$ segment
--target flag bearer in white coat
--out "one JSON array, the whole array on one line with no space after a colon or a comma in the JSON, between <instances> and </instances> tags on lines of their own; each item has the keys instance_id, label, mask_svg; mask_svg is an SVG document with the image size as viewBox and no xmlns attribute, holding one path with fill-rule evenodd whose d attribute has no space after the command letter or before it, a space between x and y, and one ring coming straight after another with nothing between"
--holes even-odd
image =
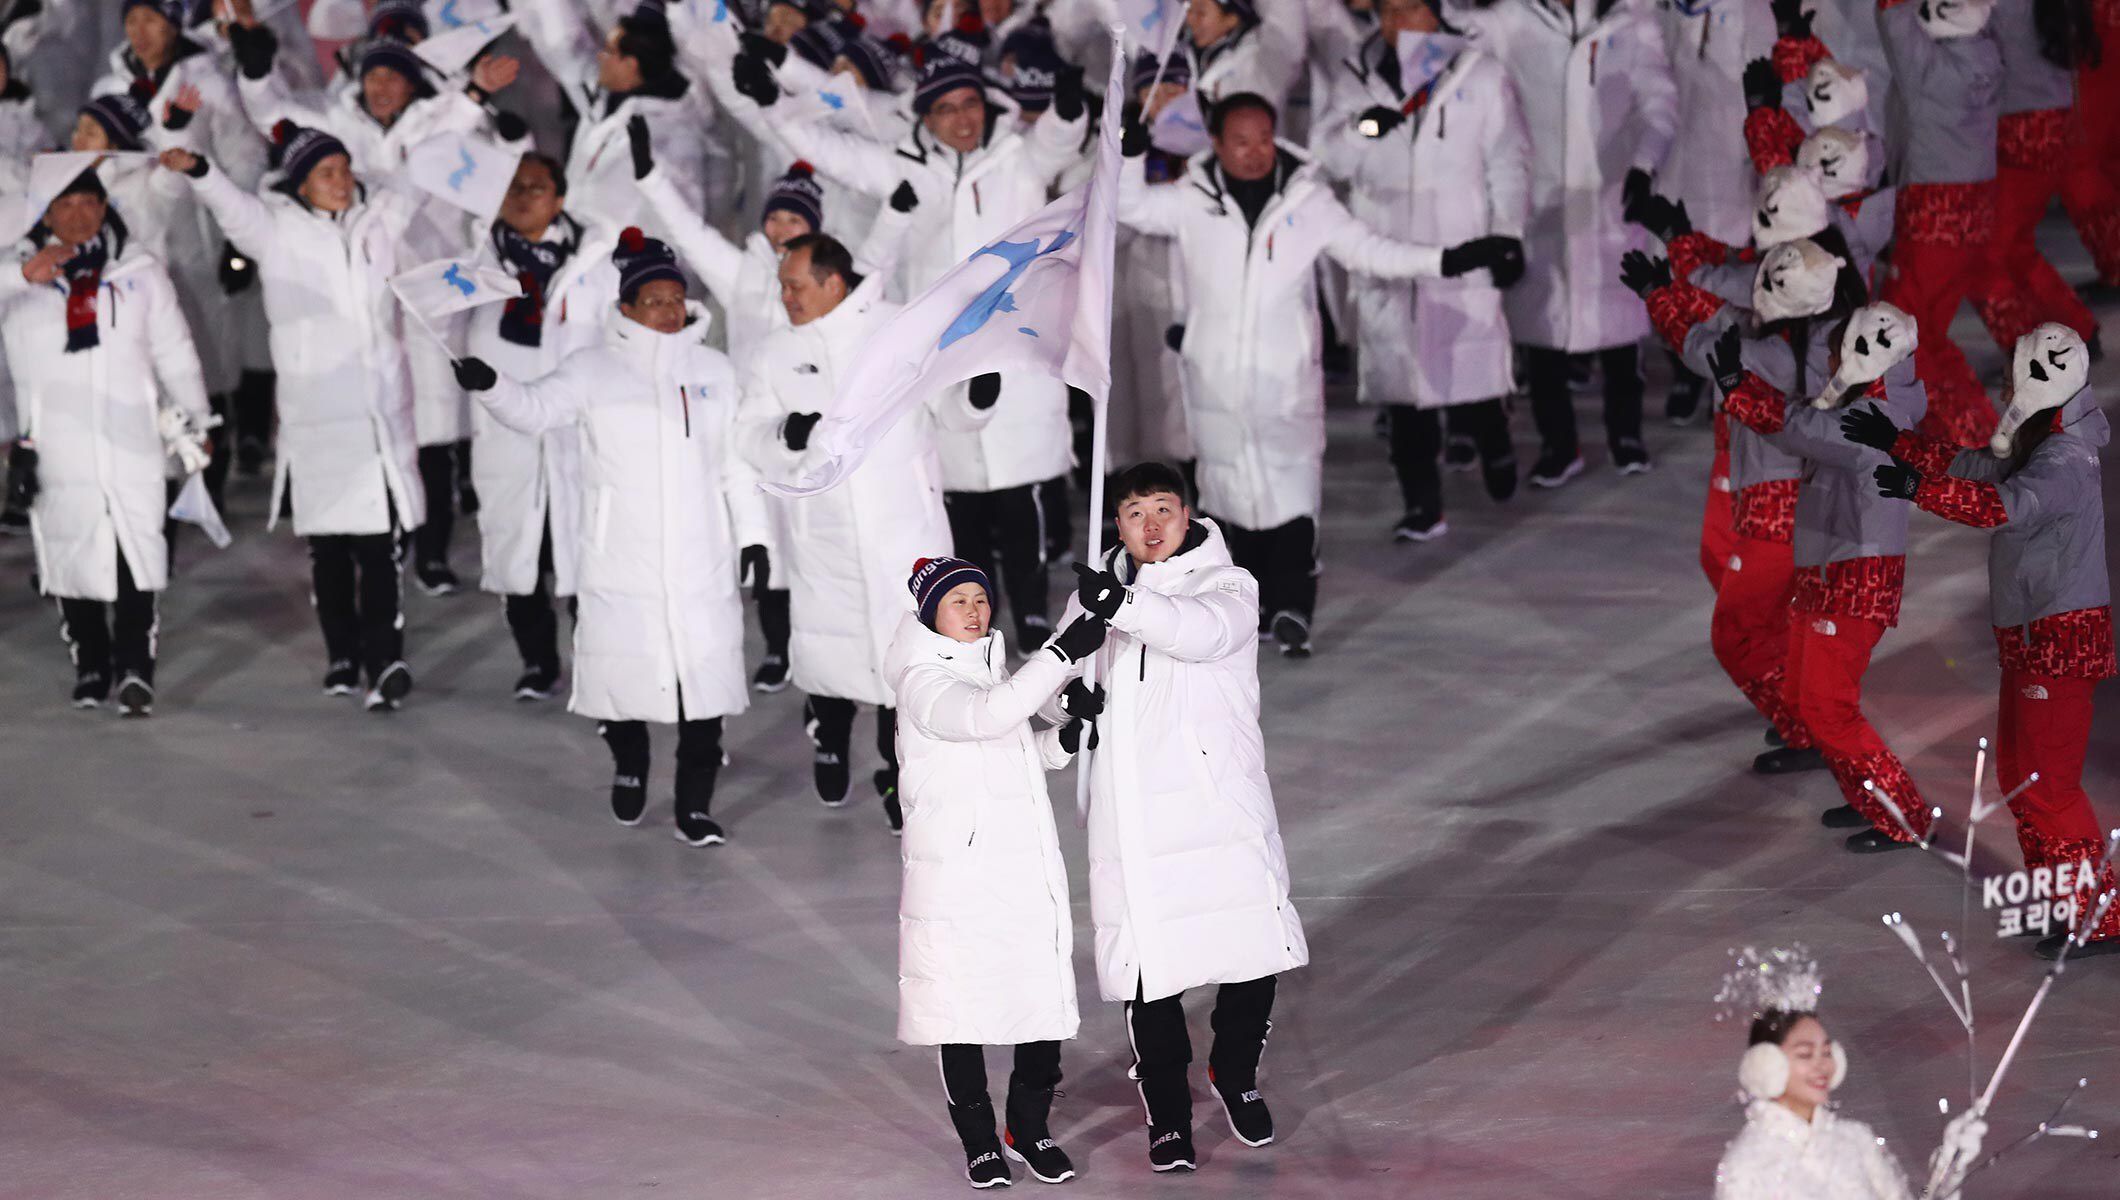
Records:
<instances>
[{"instance_id":1,"label":"flag bearer in white coat","mask_svg":"<svg viewBox=\"0 0 2120 1200\"><path fill-rule=\"evenodd\" d=\"M502 376L476 356L458 363L459 380L498 422L529 436L575 427L581 434L583 507L574 673L569 710L596 719L614 758L611 810L622 825L636 825L645 814L650 760L649 722L677 725L675 836L694 847L721 844L727 837L709 812L721 759L722 718L747 708L737 547L757 541L764 517L754 479L736 460L732 435L739 395L728 358L705 345L705 311L687 303L684 279L669 248L630 227L622 233L613 260L619 274L617 317L607 322L601 342L571 354L555 371L527 385Z\"/></svg>"},{"instance_id":2,"label":"flag bearer in white coat","mask_svg":"<svg viewBox=\"0 0 2120 1200\"><path fill-rule=\"evenodd\" d=\"M503 596L506 619L524 666L512 693L520 701L544 700L555 693L562 673L554 598L576 596L581 557L578 517L581 507L579 435L571 426L532 436L504 426L480 406L472 421L478 450L472 461L473 481L480 497L481 589ZM478 260L514 276L524 291L521 297L471 310L467 340L469 352L520 384L542 379L573 354L601 343L607 318L615 318L618 276L611 257L618 235L606 226L584 223L565 210L567 183L563 165L548 156L532 152L523 156Z\"/></svg>"},{"instance_id":3,"label":"flag bearer in white coat","mask_svg":"<svg viewBox=\"0 0 2120 1200\"><path fill-rule=\"evenodd\" d=\"M900 921L899 1040L937 1048L948 1108L966 1155L966 1175L976 1189L1010 1183L1005 1157L1025 1164L1042 1183L1061 1183L1075 1172L1047 1126L1054 1090L1061 1080L1059 1043L1077 1033L1071 910L1066 872L1055 830L1044 774L1071 759L1102 691L1068 679L1072 664L1094 652L1107 635L1103 621L1085 616L1010 675L1003 637L993 628L988 576L962 558L920 559L907 583L918 611L902 617L886 660L898 711L905 820ZM1014 1046L1004 1139L998 1139L983 1059L986 1045ZM1069 720L1038 733L1030 719L1065 686Z\"/></svg>"},{"instance_id":4,"label":"flag bearer in white coat","mask_svg":"<svg viewBox=\"0 0 2120 1200\"><path fill-rule=\"evenodd\" d=\"M276 137L277 182L260 194L249 193L206 159L179 148L163 152L162 164L189 176L194 192L230 238L258 260L278 377L279 455L271 502L274 522L290 501L295 532L310 541L313 595L329 661L324 683L327 695L356 695L365 673L369 711L393 712L413 685L404 657L398 534L425 521L424 497L418 483L415 427L399 309L387 281L400 270L399 249L418 202L390 190L372 193L355 177L345 145L327 133L282 123Z\"/></svg>"},{"instance_id":5,"label":"flag bearer in white coat","mask_svg":"<svg viewBox=\"0 0 2120 1200\"><path fill-rule=\"evenodd\" d=\"M1515 90L1504 67L1444 23L1430 0L1382 0L1378 30L1336 72L1332 108L1319 127L1314 144L1324 168L1349 182L1353 215L1382 232L1417 243L1449 243L1489 234L1521 238L1528 205L1528 146ZM1454 279L1426 279L1415 284L1360 274L1351 281L1359 350L1358 398L1388 413L1392 460L1404 500L1404 515L1393 533L1400 540L1425 541L1446 533L1438 464L1447 412L1451 433L1473 440L1490 497L1499 502L1514 496L1520 478L1502 399L1514 390L1511 343L1501 287L1513 281L1474 273Z\"/></svg>"},{"instance_id":6,"label":"flag bearer in white coat","mask_svg":"<svg viewBox=\"0 0 2120 1200\"><path fill-rule=\"evenodd\" d=\"M1619 282L1619 260L1626 250L1643 247L1645 235L1623 219L1623 197L1645 195L1675 136L1680 113L1663 37L1645 0L1499 0L1489 7L1453 9L1480 48L1498 57L1512 73L1523 108L1532 150L1532 211L1525 232L1527 276L1506 303L1511 332L1524 347L1528 387L1543 448L1529 475L1533 486L1559 488L1584 469L1567 373L1569 355L1596 353L1604 380L1604 425L1613 465L1622 474L1640 474L1651 466L1641 434L1642 382L1639 343L1650 330L1642 308Z\"/></svg>"},{"instance_id":7,"label":"flag bearer in white coat","mask_svg":"<svg viewBox=\"0 0 2120 1200\"><path fill-rule=\"evenodd\" d=\"M1325 254L1351 270L1384 278L1459 277L1486 267L1500 283L1522 270L1521 250L1513 237L1480 236L1447 248L1396 241L1352 217L1334 196L1324 175L1297 148L1275 140L1275 109L1259 95L1242 93L1219 102L1209 120L1214 149L1193 159L1184 183L1159 187L1145 185L1142 162L1148 139L1138 123L1127 130L1119 219L1140 231L1173 239L1187 303L1181 347L1188 422L1196 446L1202 509L1213 514L1236 562L1257 579L1261 594L1258 633L1271 633L1287 656L1308 657L1317 587L1317 543L1325 434L1321 339L1313 267Z\"/></svg>"},{"instance_id":8,"label":"flag bearer in white coat","mask_svg":"<svg viewBox=\"0 0 2120 1200\"><path fill-rule=\"evenodd\" d=\"M1194 1169L1189 1041L1180 997L1187 989L1218 984L1208 1076L1236 1137L1250 1147L1270 1143L1275 1131L1256 1076L1268 1031L1277 976L1309 961L1302 925L1294 908L1258 723L1257 580L1233 562L1218 523L1194 516L1184 499L1182 478L1169 466L1148 462L1123 471L1113 482L1119 543L1096 569L1078 565L1081 583L1062 624L1086 612L1109 621L1112 631L1094 658L1106 692L1090 761L1089 872L1099 991L1105 1000L1123 1001L1149 1133L1149 1157L1153 1170Z\"/></svg>"},{"instance_id":9,"label":"flag bearer in white coat","mask_svg":"<svg viewBox=\"0 0 2120 1200\"><path fill-rule=\"evenodd\" d=\"M9 454L9 508L29 513L41 589L57 599L76 670L73 704L92 709L107 700L115 681L122 715L142 718L151 712L158 627L157 596L167 585L164 455L181 452L188 472L204 467L209 408L197 355L165 266L128 241L123 220L109 207L103 187L93 170L82 173L48 206L17 257L0 266L0 330L19 408L20 436Z\"/></svg>"}]
</instances>

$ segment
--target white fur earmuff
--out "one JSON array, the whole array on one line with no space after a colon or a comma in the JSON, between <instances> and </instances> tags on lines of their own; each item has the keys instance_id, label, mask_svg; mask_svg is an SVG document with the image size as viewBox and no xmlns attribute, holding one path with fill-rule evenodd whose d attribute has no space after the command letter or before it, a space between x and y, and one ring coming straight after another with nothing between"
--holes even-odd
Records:
<instances>
[{"instance_id":1,"label":"white fur earmuff","mask_svg":"<svg viewBox=\"0 0 2120 1200\"><path fill-rule=\"evenodd\" d=\"M1836 1040L1829 1043L1834 1065L1833 1073L1828 1086L1828 1091L1837 1091L1846 1079L1849 1065L1847 1054L1841 1042Z\"/></svg>"},{"instance_id":2,"label":"white fur earmuff","mask_svg":"<svg viewBox=\"0 0 2120 1200\"><path fill-rule=\"evenodd\" d=\"M1741 1058L1738 1075L1740 1086L1746 1095L1754 1100L1769 1101L1777 1099L1786 1092L1790 1071L1788 1059L1780 1046L1770 1042L1762 1042L1750 1046Z\"/></svg>"}]
</instances>

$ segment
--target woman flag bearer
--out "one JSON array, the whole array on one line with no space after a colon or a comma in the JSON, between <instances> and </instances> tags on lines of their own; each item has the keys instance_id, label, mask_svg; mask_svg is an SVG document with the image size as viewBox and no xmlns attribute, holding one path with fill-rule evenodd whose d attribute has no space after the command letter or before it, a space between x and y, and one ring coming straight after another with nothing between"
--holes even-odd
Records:
<instances>
[{"instance_id":1,"label":"woman flag bearer","mask_svg":"<svg viewBox=\"0 0 2120 1200\"><path fill-rule=\"evenodd\" d=\"M612 257L619 274L617 319L608 322L601 342L572 353L556 370L527 385L502 376L475 356L458 363L458 380L499 423L533 437L577 425L581 431L583 505L574 673L569 710L598 720L614 760L612 811L621 824L636 825L645 813L650 757L648 722L677 723L676 835L694 847L723 843L726 835L709 814L721 757L721 719L747 707L737 546L757 542L764 518L754 480L736 461L732 429L737 406L736 377L725 356L704 345L705 313L688 304L683 276L669 247L628 227Z\"/></svg>"},{"instance_id":2,"label":"woman flag bearer","mask_svg":"<svg viewBox=\"0 0 2120 1200\"><path fill-rule=\"evenodd\" d=\"M1119 541L1098 569L1077 565L1081 581L1063 624L1086 612L1109 621L1112 632L1096 655L1096 678L1106 683L1101 745L1092 756L1088 839L1092 912L1100 993L1124 1004L1149 1131L1149 1158L1153 1170L1194 1169L1189 1041L1180 996L1189 988L1218 984L1208 1076L1236 1137L1250 1147L1271 1143L1275 1131L1257 1081L1278 975L1309 961L1303 930L1293 904L1258 722L1257 580L1233 563L1219 525L1192 515L1177 471L1157 462L1124 470L1113 483Z\"/></svg>"},{"instance_id":3,"label":"woman flag bearer","mask_svg":"<svg viewBox=\"0 0 2120 1200\"><path fill-rule=\"evenodd\" d=\"M1967 450L1897 429L1872 408L1853 409L1841 419L1847 439L1889 453L1897 461L1874 471L1880 493L1960 524L1995 531L1989 545L1991 611L2002 667L1997 767L2001 787L2013 791L2035 772L2038 778L2012 803L2026 870L2053 869L2057 875L2102 856L2103 832L2081 783L2096 683L2115 673L2099 452L2109 442L2110 426L2088 384L2089 354L2084 340L2066 325L2046 323L2016 342L2008 409L1988 450ZM2120 905L2116 907L2076 955L2120 953ZM2074 880L2076 916L2116 883L2109 866L2102 875ZM2067 935L2058 933L2039 944L2040 953L2055 957Z\"/></svg>"},{"instance_id":4,"label":"woman flag bearer","mask_svg":"<svg viewBox=\"0 0 2120 1200\"><path fill-rule=\"evenodd\" d=\"M24 244L26 256L0 267L0 330L19 408L22 434L9 455L9 508L28 509L42 591L57 598L76 669L75 706L94 709L108 698L116 676L122 715L142 718L151 712L157 636L157 595L167 583L165 454L178 453L190 472L203 467L209 408L197 355L164 265L130 243L93 168L83 171L52 201Z\"/></svg>"},{"instance_id":5,"label":"woman flag bearer","mask_svg":"<svg viewBox=\"0 0 2120 1200\"><path fill-rule=\"evenodd\" d=\"M937 1046L948 1107L966 1153L967 1175L974 1187L1007 1186L1011 1176L1002 1155L1026 1164L1041 1182L1061 1183L1075 1172L1051 1136L1047 1119L1060 1073L1059 1042L1074 1037L1078 1027L1068 884L1049 801L1044 771L1063 767L1073 755L1102 694L1068 678L1072 664L1096 650L1106 635L1103 621L1084 616L1011 675L1002 634L993 628L987 573L963 559L920 559L908 583L918 612L902 618L885 662L897 709L904 830L900 930L900 1041ZM1016 1057L1006 1104L1005 1147L997 1140L983 1057L985 1045L1013 1045ZM1029 719L1066 686L1069 721L1037 733Z\"/></svg>"}]
</instances>

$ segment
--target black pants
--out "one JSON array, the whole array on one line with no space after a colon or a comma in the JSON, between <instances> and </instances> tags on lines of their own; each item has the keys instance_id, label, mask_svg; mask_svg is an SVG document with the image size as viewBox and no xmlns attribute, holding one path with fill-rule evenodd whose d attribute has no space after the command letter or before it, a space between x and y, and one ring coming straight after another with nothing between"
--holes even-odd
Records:
<instances>
[{"instance_id":1,"label":"black pants","mask_svg":"<svg viewBox=\"0 0 2120 1200\"><path fill-rule=\"evenodd\" d=\"M984 1046L971 1044L945 1044L939 1047L940 1068L947 1102L953 1106L975 1105L989 1102ZM1012 1093L1049 1089L1057 1086L1062 1079L1060 1043L1055 1040L1017 1044L1014 1048L1014 1064L1009 1086Z\"/></svg>"},{"instance_id":2,"label":"black pants","mask_svg":"<svg viewBox=\"0 0 2120 1200\"><path fill-rule=\"evenodd\" d=\"M789 588L772 586L774 581L770 569L752 580L752 591L762 635L766 657L787 662L791 633L791 598Z\"/></svg>"},{"instance_id":3,"label":"black pants","mask_svg":"<svg viewBox=\"0 0 2120 1200\"><path fill-rule=\"evenodd\" d=\"M1069 476L1063 475L1036 485L1039 505L1044 519L1046 560L1049 564L1063 559L1071 553L1073 542L1072 507Z\"/></svg>"},{"instance_id":4,"label":"black pants","mask_svg":"<svg viewBox=\"0 0 2120 1200\"><path fill-rule=\"evenodd\" d=\"M274 372L246 369L241 372L234 397L234 428L229 441L239 444L246 442L254 444L261 453L272 442L276 380Z\"/></svg>"},{"instance_id":5,"label":"black pants","mask_svg":"<svg viewBox=\"0 0 2120 1200\"><path fill-rule=\"evenodd\" d=\"M453 444L419 447L417 461L425 499L426 523L412 533L416 566L447 565L454 524L456 479L457 447Z\"/></svg>"},{"instance_id":6,"label":"black pants","mask_svg":"<svg viewBox=\"0 0 2120 1200\"><path fill-rule=\"evenodd\" d=\"M1020 637L1027 632L1026 621L1048 628L1046 532L1040 484L986 492L945 492L945 503L957 556L978 566L1001 585ZM988 597L998 607L1001 597Z\"/></svg>"},{"instance_id":7,"label":"black pants","mask_svg":"<svg viewBox=\"0 0 2120 1200\"><path fill-rule=\"evenodd\" d=\"M1438 463L1446 420L1450 435L1471 437L1485 466L1491 469L1515 466L1507 416L1499 398L1440 409L1424 409L1409 405L1389 405L1386 410L1389 432L1390 460L1397 476L1407 516L1435 516L1442 512L1441 482Z\"/></svg>"},{"instance_id":8,"label":"black pants","mask_svg":"<svg viewBox=\"0 0 2120 1200\"><path fill-rule=\"evenodd\" d=\"M1568 376L1568 355L1564 351L1528 346L1523 348L1534 420L1543 444L1542 452L1572 458L1581 451ZM1603 375L1603 415L1608 446L1641 442L1644 385L1638 344L1629 344L1596 352Z\"/></svg>"},{"instance_id":9,"label":"black pants","mask_svg":"<svg viewBox=\"0 0 2120 1200\"><path fill-rule=\"evenodd\" d=\"M67 642L78 676L94 676L108 682L130 671L153 685L158 625L157 593L138 589L121 552L117 565L117 596L115 602L68 598L59 599L62 638Z\"/></svg>"},{"instance_id":10,"label":"black pants","mask_svg":"<svg viewBox=\"0 0 2120 1200\"><path fill-rule=\"evenodd\" d=\"M1297 613L1307 624L1313 616L1317 596L1318 550L1316 521L1305 516L1268 530L1252 530L1217 517L1236 565L1251 573L1260 583L1262 631L1270 626L1273 617L1283 612Z\"/></svg>"},{"instance_id":11,"label":"black pants","mask_svg":"<svg viewBox=\"0 0 2120 1200\"><path fill-rule=\"evenodd\" d=\"M1136 1060L1135 1071L1150 1126L1159 1130L1189 1130L1191 1125L1191 1091L1186 1077L1193 1054L1180 995L1147 1002L1142 1000L1138 998L1124 1005L1129 1034ZM1211 1021L1214 1036L1208 1066L1217 1087L1239 1093L1255 1088L1257 1071L1269 1031L1277 977L1270 975L1259 979L1219 986Z\"/></svg>"},{"instance_id":12,"label":"black pants","mask_svg":"<svg viewBox=\"0 0 2120 1200\"><path fill-rule=\"evenodd\" d=\"M709 815L721 760L722 718L691 720L684 717L680 699L676 764L676 808L680 817L688 813ZM600 723L599 732L612 753L615 775L634 777L644 789L649 776L651 763L649 730L645 721L616 721Z\"/></svg>"},{"instance_id":13,"label":"black pants","mask_svg":"<svg viewBox=\"0 0 2120 1200\"><path fill-rule=\"evenodd\" d=\"M556 677L560 669L557 616L552 601L550 578L553 571L553 549L548 516L541 542L537 576L534 590L527 594L512 594L504 596L504 611L514 641L526 669L543 669Z\"/></svg>"},{"instance_id":14,"label":"black pants","mask_svg":"<svg viewBox=\"0 0 2120 1200\"><path fill-rule=\"evenodd\" d=\"M806 699L805 710L813 724L812 739L818 749L839 754L842 763L849 762L852 728L856 712L856 702L842 698L812 695ZM879 794L887 795L897 787L896 710L890 707L878 707L876 723L876 749L886 765L875 772L873 779Z\"/></svg>"},{"instance_id":15,"label":"black pants","mask_svg":"<svg viewBox=\"0 0 2120 1200\"><path fill-rule=\"evenodd\" d=\"M372 684L386 667L403 657L400 560L397 537L388 533L353 535L319 535L308 538L312 569L312 599L324 637L328 658L332 663L349 662L364 668Z\"/></svg>"}]
</instances>

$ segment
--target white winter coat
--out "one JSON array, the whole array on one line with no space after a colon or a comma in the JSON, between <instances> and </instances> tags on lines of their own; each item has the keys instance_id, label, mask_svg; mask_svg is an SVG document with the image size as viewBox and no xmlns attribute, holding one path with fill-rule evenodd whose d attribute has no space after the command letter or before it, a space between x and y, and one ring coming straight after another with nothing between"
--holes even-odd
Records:
<instances>
[{"instance_id":1,"label":"white winter coat","mask_svg":"<svg viewBox=\"0 0 2120 1200\"><path fill-rule=\"evenodd\" d=\"M326 214L278 191L245 193L218 167L192 182L195 193L225 231L258 261L277 374L278 450L271 509L276 524L283 497L292 494L294 530L298 535L372 534L419 527L425 520L424 492L418 485L416 436L400 311L387 280L411 264L399 257L403 236L418 202L391 190L368 191L344 214Z\"/></svg>"},{"instance_id":2,"label":"white winter coat","mask_svg":"<svg viewBox=\"0 0 2120 1200\"><path fill-rule=\"evenodd\" d=\"M1077 159L1087 115L1066 123L1049 110L1026 129L1007 111L990 105L987 141L967 155L959 155L917 125L896 148L817 124L804 124L782 117L776 104L768 118L785 143L819 170L870 196L888 198L901 181L911 184L920 201L911 216L901 268L905 293L915 294L1048 203L1054 180ZM944 429L940 443L946 487L952 491L993 491L1054 478L1070 469L1072 434L1068 420L1066 384L1056 378L1007 372L991 419L974 429ZM952 387L948 403L960 403L965 387Z\"/></svg>"},{"instance_id":3,"label":"white winter coat","mask_svg":"<svg viewBox=\"0 0 2120 1200\"><path fill-rule=\"evenodd\" d=\"M267 143L253 129L244 112L234 84L217 56L208 48L200 47L172 64L152 99L145 105L158 122L184 86L197 86L202 100L192 133L218 168L228 171L244 189L255 187L267 168ZM128 93L134 83L129 46L121 45L110 52L106 73L92 86L92 97Z\"/></svg>"},{"instance_id":4,"label":"white winter coat","mask_svg":"<svg viewBox=\"0 0 2120 1200\"><path fill-rule=\"evenodd\" d=\"M1532 200L1525 235L1527 274L1507 295L1505 306L1513 335L1524 344L1573 352L1600 350L1638 341L1649 331L1644 307L1619 280L1619 261L1626 250L1646 248L1646 232L1622 219L1622 185L1630 168L1655 173L1672 142L1678 119L1675 88L1663 39L1645 0L1618 0L1600 17L1596 0L1575 0L1574 10L1542 0L1500 0L1488 9L1453 10L1476 42L1509 67L1523 107L1532 150ZM1741 129L1730 134L1741 148Z\"/></svg>"},{"instance_id":5,"label":"white winter coat","mask_svg":"<svg viewBox=\"0 0 2120 1200\"><path fill-rule=\"evenodd\" d=\"M15 193L26 187L32 157L48 146L49 138L35 100L31 95L13 98L0 98L0 194Z\"/></svg>"},{"instance_id":6,"label":"white winter coat","mask_svg":"<svg viewBox=\"0 0 2120 1200\"><path fill-rule=\"evenodd\" d=\"M501 425L481 404L473 415L472 479L480 499L481 590L506 595L527 595L537 588L543 539L550 530L555 595L576 594L580 551L578 521L582 508L580 431L569 426L532 436ZM471 311L467 335L468 351L516 382L529 383L547 376L569 357L603 343L606 321L617 320L618 271L610 258L618 237L606 227L584 227L576 253L554 273L548 290L540 345L530 348L502 338L499 331L504 305L488 305ZM490 236L480 243L478 265L504 271Z\"/></svg>"},{"instance_id":7,"label":"white winter coat","mask_svg":"<svg viewBox=\"0 0 2120 1200\"><path fill-rule=\"evenodd\" d=\"M1122 548L1114 548L1106 564L1130 579L1129 595L1111 621L1111 632L1097 656L1097 678L1108 689L1097 751L1092 751L1088 843L1091 903L1100 994L1107 1000L1158 999L1206 984L1247 981L1301 967L1309 960L1303 927L1289 896L1289 880L1258 723L1258 582L1233 564L1221 531L1213 521L1197 517L1184 549L1166 561L1136 568ZM1059 628L1083 614L1079 601L1071 599Z\"/></svg>"},{"instance_id":8,"label":"white winter coat","mask_svg":"<svg viewBox=\"0 0 2120 1200\"><path fill-rule=\"evenodd\" d=\"M1728 1145L1716 1172L1715 1200L1911 1200L1912 1193L1897 1161L1866 1124L1841 1117L1830 1108L1819 1107L1808 1124L1779 1102L1755 1101L1748 1105L1745 1126Z\"/></svg>"},{"instance_id":9,"label":"white winter coat","mask_svg":"<svg viewBox=\"0 0 2120 1200\"><path fill-rule=\"evenodd\" d=\"M202 423L209 411L198 359L166 270L150 253L127 246L113 251L96 300L99 345L67 354L67 288L63 280L36 287L24 280L20 267L33 251L25 241L24 252L0 263L0 332L17 395L22 433L36 441L40 490L30 512L41 589L50 596L108 601L117 599L117 563L121 553L139 590L158 591L167 586L164 447L158 428L158 393Z\"/></svg>"},{"instance_id":10,"label":"white winter coat","mask_svg":"<svg viewBox=\"0 0 2120 1200\"><path fill-rule=\"evenodd\" d=\"M1055 728L1036 732L1030 718L1064 686L1069 669L1053 652L1037 652L1011 675L1001 633L967 644L934 632L909 613L902 618L886 660L898 714L899 791L905 818L900 906L898 1039L913 1045L1008 1045L1073 1038L1079 1025L1072 960L1073 936L1068 880L1053 820L1045 772L1068 763Z\"/></svg>"},{"instance_id":11,"label":"white winter coat","mask_svg":"<svg viewBox=\"0 0 2120 1200\"><path fill-rule=\"evenodd\" d=\"M1285 182L1251 229L1235 201L1229 201L1211 151L1192 160L1184 181L1154 188L1144 182L1141 158L1127 159L1122 168L1119 216L1129 227L1175 239L1175 266L1183 279L1187 305L1182 349L1188 424L1197 454L1201 509L1251 530L1266 530L1319 512L1325 439L1321 340L1313 267L1322 254L1353 270L1402 279L1438 274L1441 249L1397 242L1356 221L1336 199L1321 172L1284 142L1279 170L1286 172Z\"/></svg>"},{"instance_id":12,"label":"white winter coat","mask_svg":"<svg viewBox=\"0 0 2120 1200\"><path fill-rule=\"evenodd\" d=\"M1727 244L1741 245L1749 240L1757 180L1742 134L1746 113L1742 76L1748 61L1770 56L1777 34L1769 0L1656 0L1656 15L1667 47L1678 109L1684 116L1676 128L1671 148L1658 173L1657 189L1686 205L1693 227Z\"/></svg>"},{"instance_id":13,"label":"white winter coat","mask_svg":"<svg viewBox=\"0 0 2120 1200\"><path fill-rule=\"evenodd\" d=\"M1194 48L1189 35L1180 34L1175 52L1186 56L1192 67L1193 90L1197 93L1203 115L1220 99L1245 91L1260 95L1273 103L1278 114L1288 112L1288 97L1305 70L1308 28L1301 0L1261 0L1261 23L1232 35L1235 40L1202 50Z\"/></svg>"},{"instance_id":14,"label":"white winter coat","mask_svg":"<svg viewBox=\"0 0 2120 1200\"><path fill-rule=\"evenodd\" d=\"M569 356L553 373L526 385L505 377L475 398L498 422L531 436L579 425L582 441L581 557L570 712L601 720L679 721L700 720L740 713L748 706L737 551L762 521L753 478L736 459L732 434L738 403L737 381L726 357L705 345L703 321L664 335L621 316L607 321L603 342Z\"/></svg>"},{"instance_id":15,"label":"white winter coat","mask_svg":"<svg viewBox=\"0 0 2120 1200\"><path fill-rule=\"evenodd\" d=\"M1424 109L1382 138L1364 137L1355 123L1370 106L1400 107L1406 98L1375 70L1382 54L1397 52L1374 38L1338 69L1331 110L1314 136L1321 165L1349 184L1351 211L1359 221L1388 236L1419 244L1449 246L1491 234L1522 237L1528 206L1528 145L1515 91L1502 64L1476 48L1463 46L1435 80ZM1358 274L1349 282L1358 322L1359 397L1363 402L1436 407L1503 396L1514 390L1510 333L1501 292L1484 270L1455 278L1427 278L1415 284Z\"/></svg>"},{"instance_id":16,"label":"white winter coat","mask_svg":"<svg viewBox=\"0 0 2120 1200\"><path fill-rule=\"evenodd\" d=\"M917 559L950 554L954 546L943 502L941 466L935 445L938 399L898 420L851 477L827 492L790 501L782 508L789 528L775 572L791 590L792 680L803 692L884 706L894 703L884 660L900 618L913 608L905 583ZM814 439L801 454L788 450L779 431L788 413L829 411L838 381L869 334L898 308L877 298L883 282L872 277L833 311L814 321L773 332L747 377L739 433L743 454L764 480L791 481L814 467L820 449Z\"/></svg>"}]
</instances>

